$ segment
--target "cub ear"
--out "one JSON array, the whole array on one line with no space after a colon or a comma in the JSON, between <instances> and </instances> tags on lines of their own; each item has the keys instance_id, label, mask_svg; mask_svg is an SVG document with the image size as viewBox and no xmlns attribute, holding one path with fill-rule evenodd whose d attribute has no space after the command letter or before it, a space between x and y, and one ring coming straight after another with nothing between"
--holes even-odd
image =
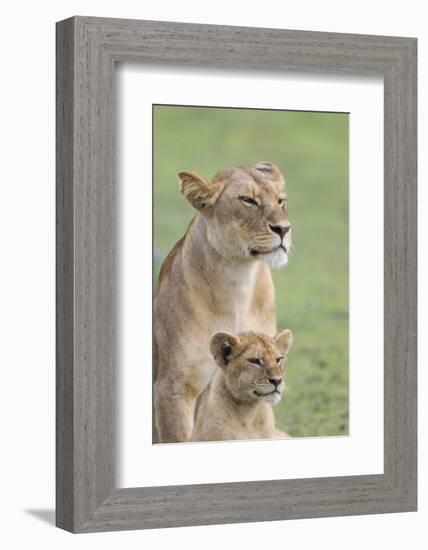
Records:
<instances>
[{"instance_id":1,"label":"cub ear","mask_svg":"<svg viewBox=\"0 0 428 550\"><path fill-rule=\"evenodd\" d=\"M229 362L234 350L235 350L239 343L239 338L228 333L223 332L219 332L214 335L211 340L210 345L210 350L216 362L220 367L225 368Z\"/></svg>"},{"instance_id":2,"label":"cub ear","mask_svg":"<svg viewBox=\"0 0 428 550\"><path fill-rule=\"evenodd\" d=\"M286 329L285 330L278 334L275 339L275 342L277 346L285 356L288 353L291 347L293 340L293 335L291 331L292 330Z\"/></svg>"},{"instance_id":3,"label":"cub ear","mask_svg":"<svg viewBox=\"0 0 428 550\"><path fill-rule=\"evenodd\" d=\"M223 188L223 183L220 181L210 183L193 171L182 171L177 174L180 180L180 191L193 207L198 210L203 210L214 205Z\"/></svg>"}]
</instances>

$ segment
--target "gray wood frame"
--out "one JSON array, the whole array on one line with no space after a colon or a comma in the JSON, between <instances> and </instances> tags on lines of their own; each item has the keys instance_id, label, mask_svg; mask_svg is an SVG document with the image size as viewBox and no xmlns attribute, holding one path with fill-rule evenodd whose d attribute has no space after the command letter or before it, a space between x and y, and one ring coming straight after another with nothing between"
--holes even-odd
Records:
<instances>
[{"instance_id":1,"label":"gray wood frame","mask_svg":"<svg viewBox=\"0 0 428 550\"><path fill-rule=\"evenodd\" d=\"M290 519L297 518L412 511L417 508L416 267L416 39L410 38L343 34L82 17L75 17L57 23L57 451L57 526L73 532L83 532ZM115 218L113 97L115 62L201 66L258 71L300 71L382 75L384 79L385 115L384 140L385 180L385 258L384 283L385 295L384 474L376 475L204 485L117 489L114 485L115 435L114 431L115 297Z\"/></svg>"}]
</instances>

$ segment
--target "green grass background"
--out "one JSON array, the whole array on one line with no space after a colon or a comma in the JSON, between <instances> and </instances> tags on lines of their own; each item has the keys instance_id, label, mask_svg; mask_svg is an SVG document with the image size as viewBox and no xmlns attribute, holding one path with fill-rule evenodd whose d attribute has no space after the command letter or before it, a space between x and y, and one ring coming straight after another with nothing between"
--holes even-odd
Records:
<instances>
[{"instance_id":1,"label":"green grass background","mask_svg":"<svg viewBox=\"0 0 428 550\"><path fill-rule=\"evenodd\" d=\"M277 426L295 436L338 435L348 433L348 114L163 106L156 105L153 110L154 138L154 225L155 273L157 277L160 263L184 232L195 213L179 192L176 174L179 170L191 169L210 179L219 168L256 163L263 159L277 163L286 176L290 220L293 226L294 251L286 268L273 271L276 296L278 329L291 328L294 334L294 342L286 367L288 390L284 398L274 409Z\"/></svg>"}]
</instances>

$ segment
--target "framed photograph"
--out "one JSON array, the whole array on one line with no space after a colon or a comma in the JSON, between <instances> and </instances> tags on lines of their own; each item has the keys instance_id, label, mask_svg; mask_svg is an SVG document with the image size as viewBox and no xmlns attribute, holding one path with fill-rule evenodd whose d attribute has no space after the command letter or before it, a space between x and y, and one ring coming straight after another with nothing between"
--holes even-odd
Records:
<instances>
[{"instance_id":1,"label":"framed photograph","mask_svg":"<svg viewBox=\"0 0 428 550\"><path fill-rule=\"evenodd\" d=\"M412 511L417 508L416 327L416 38L407 38L80 17L57 23L57 523L71 533Z\"/></svg>"}]
</instances>

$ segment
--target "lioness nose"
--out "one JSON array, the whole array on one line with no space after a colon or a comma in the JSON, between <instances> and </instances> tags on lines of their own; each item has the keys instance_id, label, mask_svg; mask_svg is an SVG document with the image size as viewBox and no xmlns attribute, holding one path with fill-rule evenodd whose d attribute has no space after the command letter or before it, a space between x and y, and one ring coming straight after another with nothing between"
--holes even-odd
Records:
<instances>
[{"instance_id":1,"label":"lioness nose","mask_svg":"<svg viewBox=\"0 0 428 550\"><path fill-rule=\"evenodd\" d=\"M291 227L291 225L273 225L269 224L271 231L279 235L281 238L282 239L290 229Z\"/></svg>"},{"instance_id":2,"label":"lioness nose","mask_svg":"<svg viewBox=\"0 0 428 550\"><path fill-rule=\"evenodd\" d=\"M275 388L281 384L282 380L282 378L268 378L268 381L275 386Z\"/></svg>"}]
</instances>

